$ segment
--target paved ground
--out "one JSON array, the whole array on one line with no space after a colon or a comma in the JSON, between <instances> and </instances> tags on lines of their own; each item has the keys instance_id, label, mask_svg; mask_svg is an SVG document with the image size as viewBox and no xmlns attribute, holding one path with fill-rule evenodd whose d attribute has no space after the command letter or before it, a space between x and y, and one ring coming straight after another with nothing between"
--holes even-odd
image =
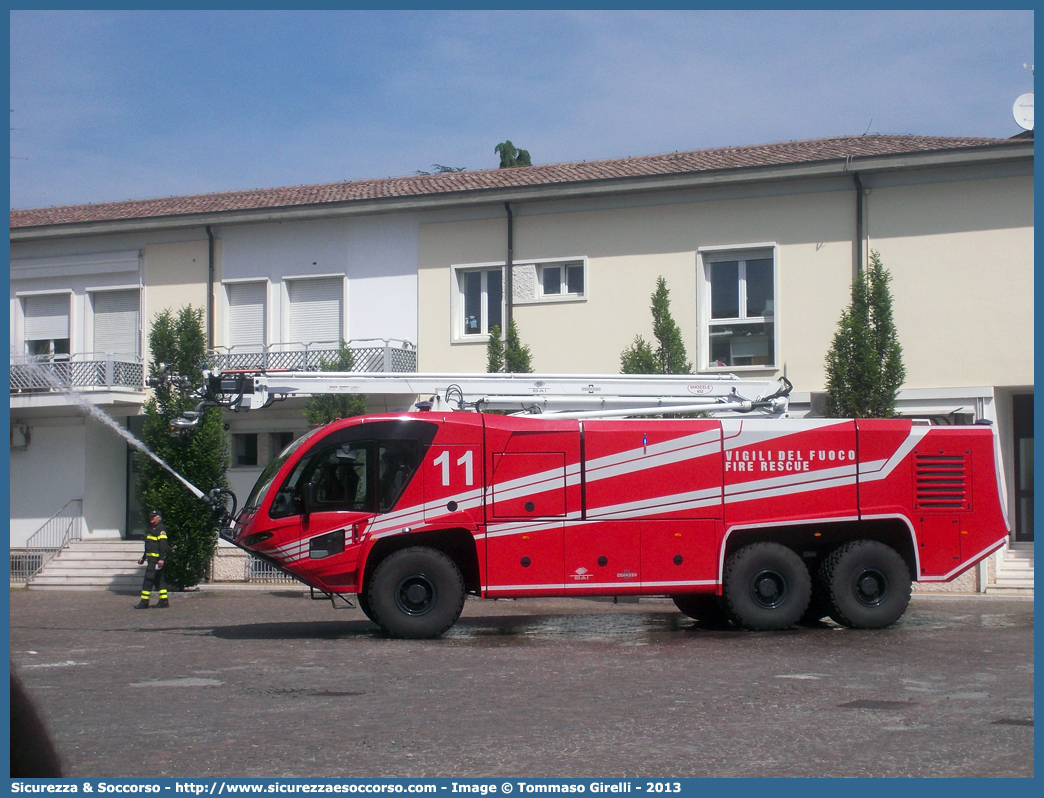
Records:
<instances>
[{"instance_id":1,"label":"paved ground","mask_svg":"<svg viewBox=\"0 0 1044 798\"><path fill-rule=\"evenodd\" d=\"M450 776L454 777L911 776L1033 776L1033 602L1019 599L916 597L903 621L888 630L858 632L832 627L760 634L701 629L663 600L615 604L588 600L468 601L460 623L440 641L401 641L384 638L356 609L334 609L297 592L206 592L172 595L172 610L133 611L134 597L98 592L11 592L11 657L50 725L71 777L157 776L304 777Z\"/></svg>"}]
</instances>

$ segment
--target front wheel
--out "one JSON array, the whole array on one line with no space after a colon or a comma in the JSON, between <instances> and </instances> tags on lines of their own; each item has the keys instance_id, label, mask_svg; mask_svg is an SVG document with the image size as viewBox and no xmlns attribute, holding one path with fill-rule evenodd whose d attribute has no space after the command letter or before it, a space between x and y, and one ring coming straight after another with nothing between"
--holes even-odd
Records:
<instances>
[{"instance_id":1,"label":"front wheel","mask_svg":"<svg viewBox=\"0 0 1044 798\"><path fill-rule=\"evenodd\" d=\"M364 590L355 595L356 596L358 607L369 620L374 623L380 625L375 616L369 602L368 590Z\"/></svg>"},{"instance_id":2,"label":"front wheel","mask_svg":"<svg viewBox=\"0 0 1044 798\"><path fill-rule=\"evenodd\" d=\"M439 636L450 628L461 614L465 598L464 581L456 564L444 552L425 547L412 547L392 553L375 570L368 589L368 604L375 620L393 636L404 638L431 638Z\"/></svg>"},{"instance_id":3,"label":"front wheel","mask_svg":"<svg viewBox=\"0 0 1044 798\"><path fill-rule=\"evenodd\" d=\"M891 625L905 612L911 596L911 577L905 562L893 548L877 541L861 540L841 545L824 560L819 572L819 584L826 599L830 617L841 625L853 628L881 628Z\"/></svg>"},{"instance_id":4,"label":"front wheel","mask_svg":"<svg viewBox=\"0 0 1044 798\"><path fill-rule=\"evenodd\" d=\"M801 558L792 550L778 543L762 542L742 547L727 560L723 577L723 604L731 619L738 625L749 630L762 631L787 629L801 618L809 603L811 592L811 578Z\"/></svg>"}]
</instances>

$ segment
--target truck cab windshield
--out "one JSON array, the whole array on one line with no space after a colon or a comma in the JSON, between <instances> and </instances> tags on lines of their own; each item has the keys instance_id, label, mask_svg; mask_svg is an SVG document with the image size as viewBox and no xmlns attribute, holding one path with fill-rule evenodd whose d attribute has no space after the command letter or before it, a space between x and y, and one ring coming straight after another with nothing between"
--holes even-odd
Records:
<instances>
[{"instance_id":1,"label":"truck cab windshield","mask_svg":"<svg viewBox=\"0 0 1044 798\"><path fill-rule=\"evenodd\" d=\"M274 498L268 514L272 519L302 514L303 508L304 485L311 485L315 512L386 512L392 509L402 496L417 470L425 450L434 436L435 425L424 423L379 422L341 429L318 442L294 467ZM376 437L361 440L357 439L368 433Z\"/></svg>"}]
</instances>

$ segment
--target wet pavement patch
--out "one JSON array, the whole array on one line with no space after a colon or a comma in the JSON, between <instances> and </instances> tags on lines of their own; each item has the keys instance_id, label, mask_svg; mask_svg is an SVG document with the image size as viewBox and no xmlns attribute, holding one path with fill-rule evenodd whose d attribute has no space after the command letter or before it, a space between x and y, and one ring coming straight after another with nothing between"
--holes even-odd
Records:
<instances>
[{"instance_id":1,"label":"wet pavement patch","mask_svg":"<svg viewBox=\"0 0 1044 798\"><path fill-rule=\"evenodd\" d=\"M268 689L249 689L244 692L255 694L270 696L303 697L354 697L366 695L365 691L341 691L295 688L272 688Z\"/></svg>"},{"instance_id":2,"label":"wet pavement patch","mask_svg":"<svg viewBox=\"0 0 1044 798\"><path fill-rule=\"evenodd\" d=\"M163 680L147 681L131 683L129 687L145 687L149 688L164 687L215 687L222 686L224 682L214 679L191 677Z\"/></svg>"}]
</instances>

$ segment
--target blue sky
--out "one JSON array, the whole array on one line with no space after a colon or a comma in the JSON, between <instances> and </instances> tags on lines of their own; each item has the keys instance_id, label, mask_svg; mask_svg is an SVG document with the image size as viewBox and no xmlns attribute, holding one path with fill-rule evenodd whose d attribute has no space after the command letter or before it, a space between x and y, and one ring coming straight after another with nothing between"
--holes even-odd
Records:
<instances>
[{"instance_id":1,"label":"blue sky","mask_svg":"<svg viewBox=\"0 0 1044 798\"><path fill-rule=\"evenodd\" d=\"M1010 110L1017 96L1032 91L1033 13L1029 11L825 12L586 11L458 12L185 12L11 12L11 207L21 208L407 175L436 163L474 170L498 166L494 146L505 138L530 151L536 164L865 133L1008 137L1020 131Z\"/></svg>"}]
</instances>

